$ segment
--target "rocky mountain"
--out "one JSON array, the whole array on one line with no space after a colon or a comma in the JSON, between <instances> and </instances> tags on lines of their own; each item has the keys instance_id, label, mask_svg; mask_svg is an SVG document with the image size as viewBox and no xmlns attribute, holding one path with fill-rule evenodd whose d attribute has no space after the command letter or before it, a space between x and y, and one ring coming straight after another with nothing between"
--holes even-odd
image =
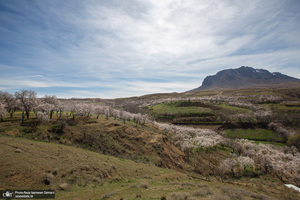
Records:
<instances>
[{"instance_id":1,"label":"rocky mountain","mask_svg":"<svg viewBox=\"0 0 300 200\"><path fill-rule=\"evenodd\" d=\"M255 69L251 67L243 66L236 69L228 69L220 71L216 75L207 76L204 80L201 86L191 91L208 90L230 89L247 88L262 88L269 87L284 86L294 84L300 84L300 79L292 77L276 72L272 73L267 70L263 69Z\"/></svg>"}]
</instances>

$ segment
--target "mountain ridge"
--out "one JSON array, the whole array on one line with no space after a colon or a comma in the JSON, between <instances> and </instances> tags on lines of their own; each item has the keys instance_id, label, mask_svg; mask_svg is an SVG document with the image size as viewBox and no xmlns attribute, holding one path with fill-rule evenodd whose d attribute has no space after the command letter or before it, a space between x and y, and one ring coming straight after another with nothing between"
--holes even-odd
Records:
<instances>
[{"instance_id":1,"label":"mountain ridge","mask_svg":"<svg viewBox=\"0 0 300 200\"><path fill-rule=\"evenodd\" d=\"M257 69L250 67L246 66L242 66L235 69L228 69L222 70L218 72L214 75L207 76L203 81L201 86L190 91L213 90L229 89L252 88L256 88L254 87L263 88L284 85L295 83L300 83L300 79L285 75L279 72L272 72L272 73L267 70L263 69Z\"/></svg>"}]
</instances>

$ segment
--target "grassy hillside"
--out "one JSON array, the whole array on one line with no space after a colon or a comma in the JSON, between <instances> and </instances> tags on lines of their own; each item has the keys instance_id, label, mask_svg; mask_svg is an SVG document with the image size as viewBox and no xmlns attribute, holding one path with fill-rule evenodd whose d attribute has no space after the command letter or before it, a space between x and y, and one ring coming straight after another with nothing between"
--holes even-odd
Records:
<instances>
[{"instance_id":1,"label":"grassy hillside","mask_svg":"<svg viewBox=\"0 0 300 200\"><path fill-rule=\"evenodd\" d=\"M72 119L64 119L66 120L63 131L61 129L60 122L55 119L41 125L35 126L35 118L27 120L21 126L18 117L18 112L15 116L13 119L9 118L2 123L2 128L0 128L0 134L11 136L24 137L30 139L63 144L79 147L108 155L114 156L119 158L130 159L138 162L153 163L158 166L160 166L177 169L188 169L188 164L183 160L184 153L170 142L163 132L159 130L151 124L139 125L137 128L135 123L131 121L126 121L125 125L122 121L114 120L111 116L107 119L102 116L97 120L94 115L93 118L79 117L74 120Z\"/></svg>"},{"instance_id":2,"label":"grassy hillside","mask_svg":"<svg viewBox=\"0 0 300 200\"><path fill-rule=\"evenodd\" d=\"M169 179L179 180L183 181L187 179L186 175L175 171L135 162L129 160L121 159L96 153L78 148L56 144L33 141L19 138L0 137L1 154L1 158L0 181L2 189L8 188L13 189L53 189L58 190L57 199L73 199L73 197L80 199L99 198L103 195L112 191L124 190L124 197L135 196L134 192L131 193L131 188L138 194L149 187L149 181L162 186L160 182ZM68 183L71 187L71 192L63 192L59 185L63 183ZM52 178L50 185L46 180L48 174L52 174ZM93 191L95 192L90 194L86 192L82 193L82 190ZM133 187L134 183L137 187Z\"/></svg>"},{"instance_id":3,"label":"grassy hillside","mask_svg":"<svg viewBox=\"0 0 300 200\"><path fill-rule=\"evenodd\" d=\"M228 183L222 183L214 180L206 181L200 179L196 177L165 168L160 168L150 164L139 163L124 159L117 158L69 146L35 141L20 138L0 137L0 149L1 155L6 155L0 157L0 184L1 189L56 189L56 199L164 199L162 198L171 199L295 199L300 198L298 194L292 190L284 187L279 181L268 176L252 179L246 178ZM68 183L70 188L62 187L62 183Z\"/></svg>"}]
</instances>

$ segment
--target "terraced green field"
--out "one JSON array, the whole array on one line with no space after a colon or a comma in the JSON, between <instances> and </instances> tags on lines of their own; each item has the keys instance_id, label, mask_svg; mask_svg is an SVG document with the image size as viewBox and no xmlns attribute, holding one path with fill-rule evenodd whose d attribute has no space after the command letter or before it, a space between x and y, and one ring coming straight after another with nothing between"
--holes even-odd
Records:
<instances>
[{"instance_id":1,"label":"terraced green field","mask_svg":"<svg viewBox=\"0 0 300 200\"><path fill-rule=\"evenodd\" d=\"M181 115L190 114L202 114L211 113L211 109L209 108L200 107L192 106L180 107L176 105L178 104L172 104L160 103L162 104L157 104L149 107L148 109L151 110L152 113L161 114L183 114Z\"/></svg>"},{"instance_id":2,"label":"terraced green field","mask_svg":"<svg viewBox=\"0 0 300 200\"><path fill-rule=\"evenodd\" d=\"M253 140L258 141L262 141L279 142L283 142L283 138L280 137L275 133L269 130L261 129L258 128L254 129L228 129L224 131L226 137L231 138L237 138Z\"/></svg>"}]
</instances>

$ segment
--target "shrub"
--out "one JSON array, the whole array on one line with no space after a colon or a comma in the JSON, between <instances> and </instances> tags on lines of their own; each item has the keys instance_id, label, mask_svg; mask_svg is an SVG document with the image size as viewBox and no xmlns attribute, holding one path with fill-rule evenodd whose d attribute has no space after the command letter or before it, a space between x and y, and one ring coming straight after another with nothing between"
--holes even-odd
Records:
<instances>
[{"instance_id":1,"label":"shrub","mask_svg":"<svg viewBox=\"0 0 300 200\"><path fill-rule=\"evenodd\" d=\"M203 188L202 188L192 193L193 196L199 197L203 197L213 194L209 188L205 187Z\"/></svg>"},{"instance_id":2,"label":"shrub","mask_svg":"<svg viewBox=\"0 0 300 200\"><path fill-rule=\"evenodd\" d=\"M200 188L204 188L202 187L208 188L209 186L209 185L205 183L202 183L198 184L199 189Z\"/></svg>"},{"instance_id":3,"label":"shrub","mask_svg":"<svg viewBox=\"0 0 300 200\"><path fill-rule=\"evenodd\" d=\"M170 197L170 200L189 200L190 199L188 195L184 193L172 193Z\"/></svg>"},{"instance_id":4,"label":"shrub","mask_svg":"<svg viewBox=\"0 0 300 200\"><path fill-rule=\"evenodd\" d=\"M48 173L45 178L44 181L44 182L46 185L50 185L53 181L54 177L54 175L50 173Z\"/></svg>"},{"instance_id":5,"label":"shrub","mask_svg":"<svg viewBox=\"0 0 300 200\"><path fill-rule=\"evenodd\" d=\"M228 158L222 162L220 166L221 167L223 167L229 169L231 172L233 177L235 175L234 173L234 169L237 164L237 161L235 159L231 158Z\"/></svg>"},{"instance_id":6,"label":"shrub","mask_svg":"<svg viewBox=\"0 0 300 200\"><path fill-rule=\"evenodd\" d=\"M300 149L300 134L294 134L296 135L292 135L288 137L287 145L288 144L290 146L294 146L299 149Z\"/></svg>"},{"instance_id":7,"label":"shrub","mask_svg":"<svg viewBox=\"0 0 300 200\"><path fill-rule=\"evenodd\" d=\"M4 134L10 136L16 137L17 136L22 136L22 132L21 134L17 128L15 128L11 130L5 130Z\"/></svg>"},{"instance_id":8,"label":"shrub","mask_svg":"<svg viewBox=\"0 0 300 200\"><path fill-rule=\"evenodd\" d=\"M41 124L45 122L48 122L49 121L47 113L39 112L37 112L37 124Z\"/></svg>"},{"instance_id":9,"label":"shrub","mask_svg":"<svg viewBox=\"0 0 300 200\"><path fill-rule=\"evenodd\" d=\"M238 158L238 162L240 166L241 170L245 170L247 166L248 167L254 166L254 162L253 159L249 158L251 157L245 156L241 156L239 157Z\"/></svg>"},{"instance_id":10,"label":"shrub","mask_svg":"<svg viewBox=\"0 0 300 200\"><path fill-rule=\"evenodd\" d=\"M148 189L149 185L148 183L144 182L145 183L141 183L140 186L141 188Z\"/></svg>"},{"instance_id":11,"label":"shrub","mask_svg":"<svg viewBox=\"0 0 300 200\"><path fill-rule=\"evenodd\" d=\"M116 194L118 193L114 191L107 193L103 195L102 195L100 199L107 199Z\"/></svg>"},{"instance_id":12,"label":"shrub","mask_svg":"<svg viewBox=\"0 0 300 200\"><path fill-rule=\"evenodd\" d=\"M212 200L229 200L229 197L228 197L224 195L215 195L210 198Z\"/></svg>"},{"instance_id":13,"label":"shrub","mask_svg":"<svg viewBox=\"0 0 300 200\"><path fill-rule=\"evenodd\" d=\"M247 196L247 191L243 190L244 189L240 189L229 187L222 187L221 189L222 193L231 198L232 199L243 199L246 194Z\"/></svg>"},{"instance_id":14,"label":"shrub","mask_svg":"<svg viewBox=\"0 0 300 200\"><path fill-rule=\"evenodd\" d=\"M164 195L163 197L162 195L161 200L167 200L167 199Z\"/></svg>"},{"instance_id":15,"label":"shrub","mask_svg":"<svg viewBox=\"0 0 300 200\"><path fill-rule=\"evenodd\" d=\"M61 190L70 191L71 189L71 185L67 183L63 183L59 185L59 187Z\"/></svg>"}]
</instances>

